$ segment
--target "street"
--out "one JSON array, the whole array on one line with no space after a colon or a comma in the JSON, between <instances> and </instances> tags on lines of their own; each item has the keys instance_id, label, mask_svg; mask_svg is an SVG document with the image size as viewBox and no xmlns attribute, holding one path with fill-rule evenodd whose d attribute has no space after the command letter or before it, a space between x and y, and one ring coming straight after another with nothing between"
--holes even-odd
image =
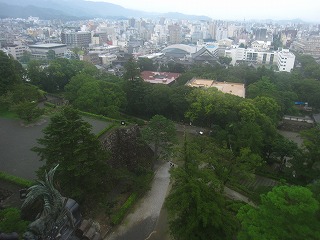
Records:
<instances>
[{"instance_id":1,"label":"street","mask_svg":"<svg viewBox=\"0 0 320 240\"><path fill-rule=\"evenodd\" d=\"M170 170L170 164L167 162L161 162L157 167L155 175L151 188L147 194L141 199L140 199L135 208L127 216L123 221L123 223L117 227L114 231L105 238L105 240L143 240L149 237L154 230L156 226L160 213L162 207L166 196L169 185L170 179L169 168Z\"/></svg>"}]
</instances>

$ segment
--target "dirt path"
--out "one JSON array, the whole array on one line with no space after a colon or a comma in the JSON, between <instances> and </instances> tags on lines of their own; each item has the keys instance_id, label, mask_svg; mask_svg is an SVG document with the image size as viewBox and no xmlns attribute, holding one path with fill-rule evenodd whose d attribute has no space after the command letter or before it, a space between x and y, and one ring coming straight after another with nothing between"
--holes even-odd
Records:
<instances>
[{"instance_id":1,"label":"dirt path","mask_svg":"<svg viewBox=\"0 0 320 240\"><path fill-rule=\"evenodd\" d=\"M168 162L162 162L158 167L153 181L151 190L138 202L133 212L128 215L124 220L122 224L113 232L106 237L105 240L121 240L119 239L128 240L142 240L147 238L153 232L160 214L161 209L163 205L166 195L169 186L170 178L169 170L170 166Z\"/></svg>"}]
</instances>

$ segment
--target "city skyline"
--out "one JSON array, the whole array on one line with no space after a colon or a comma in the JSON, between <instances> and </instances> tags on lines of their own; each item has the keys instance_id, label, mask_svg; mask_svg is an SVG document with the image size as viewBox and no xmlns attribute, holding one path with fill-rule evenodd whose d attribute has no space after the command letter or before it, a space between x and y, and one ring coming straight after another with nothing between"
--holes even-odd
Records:
<instances>
[{"instance_id":1,"label":"city skyline","mask_svg":"<svg viewBox=\"0 0 320 240\"><path fill-rule=\"evenodd\" d=\"M261 2L250 0L243 0L242 2L231 0L227 2L212 2L205 0L199 0L195 2L188 2L180 0L164 0L160 1L148 0L91 0L89 1L103 2L107 2L119 5L126 8L143 11L160 13L171 12L177 12L186 14L207 16L213 19L230 20L253 20L268 19L279 20L300 19L304 21L320 23L320 15L317 13L320 8L320 2L310 0L300 1L290 1L290 4L284 1L270 0L265 5L261 5Z\"/></svg>"}]
</instances>

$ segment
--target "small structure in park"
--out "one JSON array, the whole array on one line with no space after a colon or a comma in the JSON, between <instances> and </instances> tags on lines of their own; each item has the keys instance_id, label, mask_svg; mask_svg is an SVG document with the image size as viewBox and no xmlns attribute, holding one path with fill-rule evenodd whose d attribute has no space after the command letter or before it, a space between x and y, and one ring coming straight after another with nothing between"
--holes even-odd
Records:
<instances>
[{"instance_id":1,"label":"small structure in park","mask_svg":"<svg viewBox=\"0 0 320 240\"><path fill-rule=\"evenodd\" d=\"M29 188L26 198L22 206L22 209L31 207L35 202L41 201L43 205L41 210L34 221L30 223L23 237L25 240L56 239L68 239L75 231L82 221L78 203L72 199L63 197L58 190L54 187L53 180L54 174L59 165L47 172L44 181L40 181L35 185Z\"/></svg>"}]
</instances>

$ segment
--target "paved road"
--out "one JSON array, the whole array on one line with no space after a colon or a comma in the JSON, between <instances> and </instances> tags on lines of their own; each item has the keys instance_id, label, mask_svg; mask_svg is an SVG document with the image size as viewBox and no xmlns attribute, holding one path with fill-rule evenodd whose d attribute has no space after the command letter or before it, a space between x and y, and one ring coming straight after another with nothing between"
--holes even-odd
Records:
<instances>
[{"instance_id":1,"label":"paved road","mask_svg":"<svg viewBox=\"0 0 320 240\"><path fill-rule=\"evenodd\" d=\"M124 220L122 224L113 232L106 237L105 240L143 240L149 237L154 230L156 226L157 221L166 196L169 185L170 179L169 169L170 167L168 162L164 162L159 165L155 174L151 189L138 203L135 209Z\"/></svg>"},{"instance_id":2,"label":"paved road","mask_svg":"<svg viewBox=\"0 0 320 240\"><path fill-rule=\"evenodd\" d=\"M36 153L32 152L30 149L37 145L37 139L43 136L42 130L48 125L48 119L44 119L37 124L29 127L21 126L21 120L14 120L10 119L0 118L0 171L3 171L13 175L32 180L36 178L35 171L43 164L40 160ZM96 134L102 130L107 127L108 123L103 121L93 119L86 117L82 117L87 121L93 126L92 132Z\"/></svg>"}]
</instances>

